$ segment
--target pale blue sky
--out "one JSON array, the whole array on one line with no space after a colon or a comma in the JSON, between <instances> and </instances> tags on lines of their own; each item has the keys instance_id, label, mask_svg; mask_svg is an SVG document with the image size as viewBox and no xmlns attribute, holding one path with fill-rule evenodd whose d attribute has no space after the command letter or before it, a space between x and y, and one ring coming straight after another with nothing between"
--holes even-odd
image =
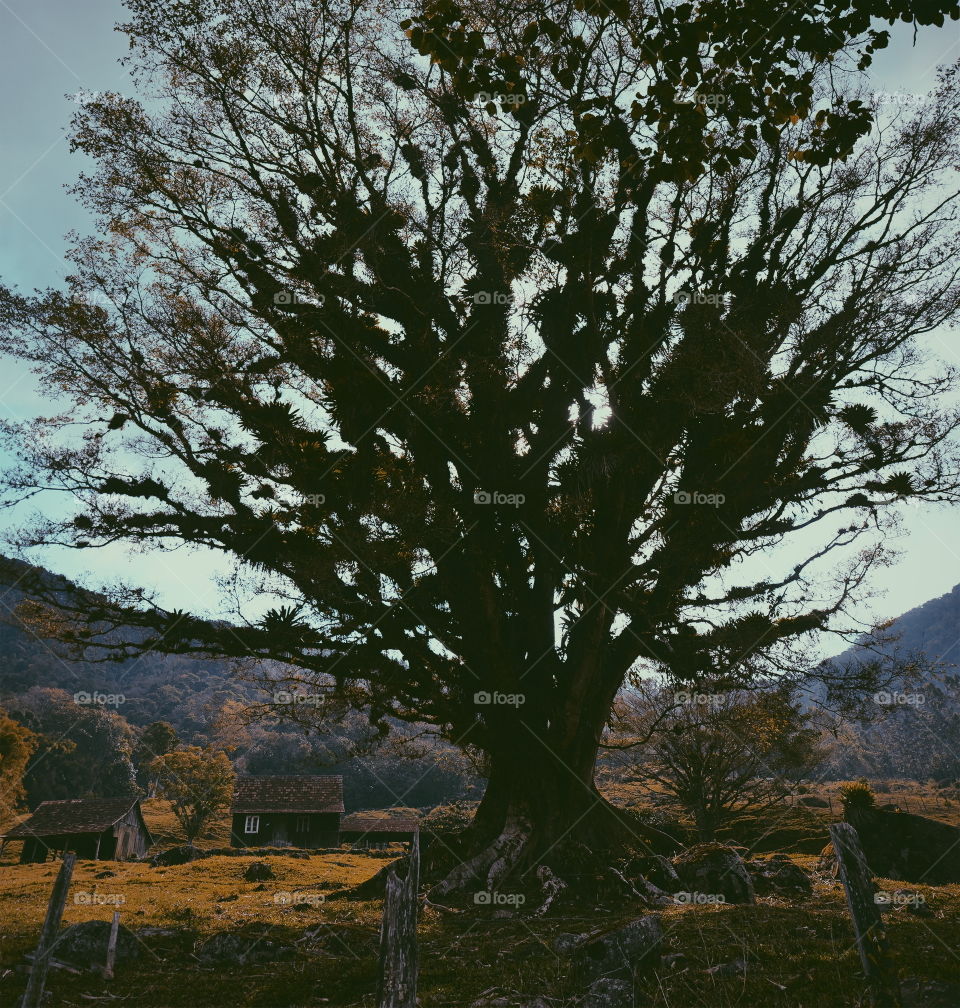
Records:
<instances>
[{"instance_id":1,"label":"pale blue sky","mask_svg":"<svg viewBox=\"0 0 960 1008\"><path fill-rule=\"evenodd\" d=\"M75 105L66 96L82 91L129 90L128 78L116 61L126 50L125 40L112 27L124 14L116 0L0 0L0 200L0 280L26 290L56 283L64 274L65 232L90 230L90 219L63 189L81 170L82 158L69 154L66 128ZM960 539L957 535L959 514L956 508L909 510L902 557L876 584L887 593L873 604L876 616L892 616L947 591L960 580ZM71 576L93 570L97 579L122 574L158 588L167 604L211 611L216 596L209 584L210 574L221 565L212 558L184 553L128 557L116 548L103 553L51 551L33 558ZM950 21L943 29L925 29L912 46L912 28L899 26L894 46L880 55L874 73L876 89L893 92L924 92L934 85L936 64L960 59L960 25ZM0 372L0 415L23 419L43 409L34 381L18 364L7 361ZM943 332L932 339L932 348L941 356L960 363L956 333Z\"/></svg>"}]
</instances>

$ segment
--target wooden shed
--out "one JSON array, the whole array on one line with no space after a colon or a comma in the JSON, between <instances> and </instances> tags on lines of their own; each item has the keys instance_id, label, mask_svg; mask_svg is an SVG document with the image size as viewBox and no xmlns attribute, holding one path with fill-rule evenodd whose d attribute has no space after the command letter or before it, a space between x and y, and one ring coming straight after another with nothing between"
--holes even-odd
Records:
<instances>
[{"instance_id":1,"label":"wooden shed","mask_svg":"<svg viewBox=\"0 0 960 1008\"><path fill-rule=\"evenodd\" d=\"M385 816L368 813L355 813L342 817L340 831L340 843L349 843L355 847L379 847L390 843L411 842L419 827L419 819L414 816Z\"/></svg>"},{"instance_id":2,"label":"wooden shed","mask_svg":"<svg viewBox=\"0 0 960 1008\"><path fill-rule=\"evenodd\" d=\"M236 847L289 845L314 848L339 846L340 817L344 810L342 776L304 776L241 776L236 779L232 808L231 844Z\"/></svg>"},{"instance_id":3,"label":"wooden shed","mask_svg":"<svg viewBox=\"0 0 960 1008\"><path fill-rule=\"evenodd\" d=\"M29 818L9 830L0 843L0 855L9 840L23 840L20 863L44 862L51 854L57 856L66 851L74 851L79 859L108 860L124 860L143 856L154 841L146 825L138 799L127 797L61 800L42 802Z\"/></svg>"}]
</instances>

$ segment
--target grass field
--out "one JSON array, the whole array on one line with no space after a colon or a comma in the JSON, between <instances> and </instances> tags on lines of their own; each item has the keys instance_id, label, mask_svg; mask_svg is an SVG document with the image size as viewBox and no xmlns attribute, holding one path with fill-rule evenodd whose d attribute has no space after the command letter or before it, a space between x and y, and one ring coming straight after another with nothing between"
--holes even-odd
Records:
<instances>
[{"instance_id":1,"label":"grass field","mask_svg":"<svg viewBox=\"0 0 960 1008\"><path fill-rule=\"evenodd\" d=\"M78 862L63 923L109 918L117 903L126 927L160 929L142 936L140 959L120 965L112 982L95 975L51 971L51 1005L123 1004L132 1008L197 1008L222 1005L265 1008L372 1007L375 1003L380 900L352 901L329 899L337 890L363 881L387 863L383 857L345 851L303 858L278 856L267 859L277 878L258 884L241 879L251 858L218 856L180 866L154 869L143 863ZM863 1004L864 987L841 886L832 878L815 875L814 897L796 902L760 897L756 906L676 906L657 911L667 934L667 953L684 953L685 959L651 977L637 993L637 1004L679 1008L702 1005L830 1008ZM573 899L545 919L518 916L501 920L485 909L452 915L426 907L420 921L421 965L420 1003L424 1008L467 1007L482 995L506 997L509 1005L539 995L552 1008L576 1004L577 987L569 974L569 963L552 952L556 935L589 931L648 912L640 903L620 899L597 906ZM897 880L878 880L882 888L906 887L923 895L934 915L924 919L896 909L888 914L890 944L902 975L960 985L960 886L907 886ZM8 854L0 870L0 1004L12 1005L23 988L26 975L15 967L35 944L57 864L19 865ZM257 965L205 964L198 956L204 941L222 932L242 933L251 945L264 940L294 944L297 953L289 961ZM147 802L148 823L167 844L182 840L165 802ZM817 829L827 822L819 809L784 810L777 828ZM735 959L747 960L746 974L728 977L707 973L708 968ZM817 859L813 853L794 853L792 859L813 872ZM203 845L214 846L225 841L224 822ZM282 902L284 893L306 894L299 907ZM752 824L760 836L766 820ZM95 879L106 868L115 877Z\"/></svg>"}]
</instances>

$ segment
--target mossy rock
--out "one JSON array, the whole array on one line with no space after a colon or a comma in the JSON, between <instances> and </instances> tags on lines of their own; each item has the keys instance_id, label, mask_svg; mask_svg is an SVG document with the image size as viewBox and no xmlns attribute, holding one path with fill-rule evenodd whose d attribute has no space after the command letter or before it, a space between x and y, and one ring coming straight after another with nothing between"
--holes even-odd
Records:
<instances>
[{"instance_id":1,"label":"mossy rock","mask_svg":"<svg viewBox=\"0 0 960 1008\"><path fill-rule=\"evenodd\" d=\"M702 894L706 896L721 897L726 903L755 904L755 894L751 877L744 861L734 849L719 843L702 843L694 846L675 857L672 862L685 892Z\"/></svg>"}]
</instances>

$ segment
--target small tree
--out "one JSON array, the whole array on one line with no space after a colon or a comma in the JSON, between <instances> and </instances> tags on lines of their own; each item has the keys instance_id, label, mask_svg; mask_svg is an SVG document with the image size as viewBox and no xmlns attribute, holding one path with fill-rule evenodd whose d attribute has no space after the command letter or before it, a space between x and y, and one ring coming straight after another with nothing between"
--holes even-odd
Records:
<instances>
[{"instance_id":1,"label":"small tree","mask_svg":"<svg viewBox=\"0 0 960 1008\"><path fill-rule=\"evenodd\" d=\"M229 807L233 790L234 772L231 763L224 752L196 747L189 747L157 757L151 765L151 770L159 778L161 791L172 803L174 813L183 828L187 841L191 844L220 812Z\"/></svg>"},{"instance_id":2,"label":"small tree","mask_svg":"<svg viewBox=\"0 0 960 1008\"><path fill-rule=\"evenodd\" d=\"M734 692L723 694L683 694L664 689L649 688L624 698L618 707L616 721L620 728L641 732L648 736L636 750L643 754L644 770L649 778L663 786L692 815L701 841L712 840L718 829L746 807L768 808L782 801L821 761L820 732L810 725L810 715L800 711L792 701L789 689L781 688L749 694Z\"/></svg>"}]
</instances>

